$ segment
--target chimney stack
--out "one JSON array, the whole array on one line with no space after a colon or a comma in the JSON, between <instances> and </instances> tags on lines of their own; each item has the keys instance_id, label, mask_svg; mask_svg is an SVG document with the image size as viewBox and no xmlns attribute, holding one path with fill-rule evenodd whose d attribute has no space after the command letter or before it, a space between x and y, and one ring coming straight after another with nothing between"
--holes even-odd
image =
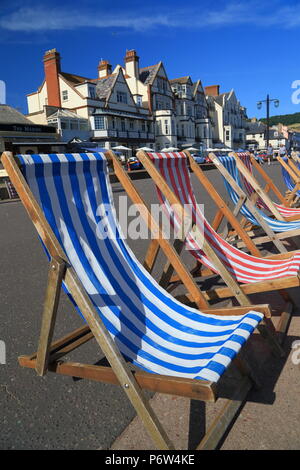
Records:
<instances>
[{"instance_id":1,"label":"chimney stack","mask_svg":"<svg viewBox=\"0 0 300 470\"><path fill-rule=\"evenodd\" d=\"M50 106L61 107L61 102L59 80L59 74L61 70L60 61L60 55L55 49L51 49L53 50L46 51L43 58L44 66L45 77L47 89L48 105Z\"/></svg>"},{"instance_id":2,"label":"chimney stack","mask_svg":"<svg viewBox=\"0 0 300 470\"><path fill-rule=\"evenodd\" d=\"M112 73L112 67L109 63L109 62L105 60L101 60L99 63L98 68L98 76L99 78L103 78L106 77Z\"/></svg>"},{"instance_id":3,"label":"chimney stack","mask_svg":"<svg viewBox=\"0 0 300 470\"><path fill-rule=\"evenodd\" d=\"M135 50L128 50L127 49L126 54L124 61L125 61L125 66L126 74L137 79L139 78L139 58L137 55Z\"/></svg>"},{"instance_id":4,"label":"chimney stack","mask_svg":"<svg viewBox=\"0 0 300 470\"><path fill-rule=\"evenodd\" d=\"M218 96L219 94L220 85L211 85L213 86L209 86L205 87L205 94L209 96Z\"/></svg>"}]
</instances>

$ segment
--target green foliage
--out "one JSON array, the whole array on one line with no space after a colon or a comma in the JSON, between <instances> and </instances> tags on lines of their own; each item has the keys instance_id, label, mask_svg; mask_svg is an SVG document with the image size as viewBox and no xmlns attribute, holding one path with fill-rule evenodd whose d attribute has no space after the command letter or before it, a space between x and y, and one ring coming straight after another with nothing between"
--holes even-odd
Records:
<instances>
[{"instance_id":1,"label":"green foliage","mask_svg":"<svg viewBox=\"0 0 300 470\"><path fill-rule=\"evenodd\" d=\"M270 122L270 126L279 124L280 123L284 125L288 125L289 126L295 124L300 123L300 111L296 113L283 115L271 116L269 122ZM263 121L262 122L266 123L266 119L264 118L259 120Z\"/></svg>"}]
</instances>

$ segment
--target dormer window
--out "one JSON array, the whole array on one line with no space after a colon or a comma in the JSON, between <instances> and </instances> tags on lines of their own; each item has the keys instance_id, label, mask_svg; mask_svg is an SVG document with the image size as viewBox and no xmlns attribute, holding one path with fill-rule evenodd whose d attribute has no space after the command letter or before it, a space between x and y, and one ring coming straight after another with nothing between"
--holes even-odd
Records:
<instances>
[{"instance_id":1,"label":"dormer window","mask_svg":"<svg viewBox=\"0 0 300 470\"><path fill-rule=\"evenodd\" d=\"M141 96L137 96L136 98L136 102L137 106L142 107L142 97Z\"/></svg>"}]
</instances>

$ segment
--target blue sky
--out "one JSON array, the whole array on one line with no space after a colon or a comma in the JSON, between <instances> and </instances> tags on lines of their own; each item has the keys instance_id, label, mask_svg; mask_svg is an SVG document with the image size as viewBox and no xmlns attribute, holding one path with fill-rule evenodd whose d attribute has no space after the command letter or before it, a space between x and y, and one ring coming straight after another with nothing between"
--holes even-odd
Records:
<instances>
[{"instance_id":1,"label":"blue sky","mask_svg":"<svg viewBox=\"0 0 300 470\"><path fill-rule=\"evenodd\" d=\"M43 55L46 50L56 48L61 54L63 71L74 73L92 78L97 76L97 67L99 59L107 59L114 66L119 63L123 64L126 49L137 49L141 67L163 61L170 79L188 75L195 81L200 78L204 85L220 84L222 92L234 89L242 104L247 107L249 117L253 116L262 117L265 113L265 107L260 112L256 107L257 101L265 98L267 93L280 100L280 108L271 108L271 114L280 114L300 112L300 104L293 104L291 97L293 92L292 83L300 78L299 44L300 34L300 1L282 0L215 1L203 0L193 1L163 0L150 2L109 0L86 0L82 2L70 1L0 0L0 79L7 83L7 103L20 108L22 112L27 113L26 94L35 91L43 79Z\"/></svg>"}]
</instances>

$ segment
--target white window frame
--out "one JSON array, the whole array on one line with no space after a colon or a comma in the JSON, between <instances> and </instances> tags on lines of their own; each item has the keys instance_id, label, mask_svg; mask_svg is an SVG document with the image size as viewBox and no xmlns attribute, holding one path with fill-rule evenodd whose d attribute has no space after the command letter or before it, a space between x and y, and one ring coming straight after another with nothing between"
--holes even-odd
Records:
<instances>
[{"instance_id":1,"label":"white window frame","mask_svg":"<svg viewBox=\"0 0 300 470\"><path fill-rule=\"evenodd\" d=\"M68 90L63 90L62 93L62 101L64 101L64 102L69 100L69 95Z\"/></svg>"},{"instance_id":2,"label":"white window frame","mask_svg":"<svg viewBox=\"0 0 300 470\"><path fill-rule=\"evenodd\" d=\"M104 130L106 129L105 122L105 117L100 115L96 115L95 117L94 115L94 122L95 130ZM103 127L100 125L99 124L100 121L103 125Z\"/></svg>"}]
</instances>

